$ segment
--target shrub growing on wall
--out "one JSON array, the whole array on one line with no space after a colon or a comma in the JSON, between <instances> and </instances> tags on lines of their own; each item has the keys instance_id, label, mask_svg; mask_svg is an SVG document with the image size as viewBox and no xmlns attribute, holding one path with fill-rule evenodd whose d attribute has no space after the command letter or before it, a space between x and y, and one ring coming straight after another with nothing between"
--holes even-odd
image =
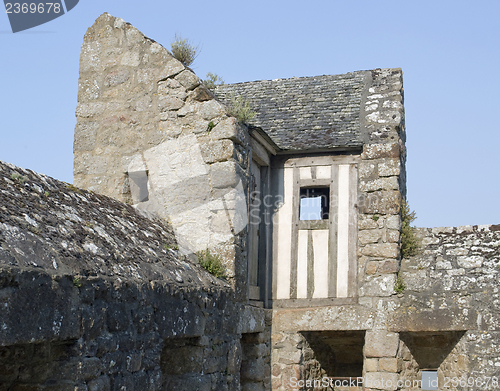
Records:
<instances>
[{"instance_id":1,"label":"shrub growing on wall","mask_svg":"<svg viewBox=\"0 0 500 391\"><path fill-rule=\"evenodd\" d=\"M196 254L198 258L199 263L203 268L216 277L226 279L226 271L221 258L218 254L212 254L208 248L204 251L200 251Z\"/></svg>"},{"instance_id":2,"label":"shrub growing on wall","mask_svg":"<svg viewBox=\"0 0 500 391\"><path fill-rule=\"evenodd\" d=\"M219 75L209 72L208 72L206 76L206 78L203 82L206 88L207 88L212 91L218 86L224 84L224 80Z\"/></svg>"},{"instance_id":3,"label":"shrub growing on wall","mask_svg":"<svg viewBox=\"0 0 500 391\"><path fill-rule=\"evenodd\" d=\"M416 235L415 231L413 227L411 227L411 223L416 219L416 215L415 211L411 211L408 202L404 199L401 206L402 221L401 240L401 245L402 257L405 258L413 256L418 254L420 246L420 243Z\"/></svg>"},{"instance_id":4,"label":"shrub growing on wall","mask_svg":"<svg viewBox=\"0 0 500 391\"><path fill-rule=\"evenodd\" d=\"M183 38L179 35L176 34L174 40L171 44L171 50L174 57L178 60L185 66L190 66L194 61L199 53L199 46L193 46L189 40Z\"/></svg>"},{"instance_id":5,"label":"shrub growing on wall","mask_svg":"<svg viewBox=\"0 0 500 391\"><path fill-rule=\"evenodd\" d=\"M248 101L241 96L236 97L235 95L232 95L229 110L230 114L236 118L239 122L244 123L248 122L250 120L255 117L256 113L252 110Z\"/></svg>"}]
</instances>

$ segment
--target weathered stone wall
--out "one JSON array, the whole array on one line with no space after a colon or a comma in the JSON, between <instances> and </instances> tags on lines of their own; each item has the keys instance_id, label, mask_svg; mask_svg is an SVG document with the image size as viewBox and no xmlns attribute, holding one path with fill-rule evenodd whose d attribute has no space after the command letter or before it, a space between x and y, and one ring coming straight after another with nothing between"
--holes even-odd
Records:
<instances>
[{"instance_id":1,"label":"weathered stone wall","mask_svg":"<svg viewBox=\"0 0 500 391\"><path fill-rule=\"evenodd\" d=\"M201 83L200 79L171 55L167 50L124 21L104 13L85 34L81 53L78 101L74 148L75 158L74 170L75 185L128 202L170 221L175 231L176 237L183 253L192 253L209 248L223 257L237 296L246 299L246 249L243 239L246 233L247 211L249 136L246 128L238 123ZM140 175L146 187L140 199L134 199L134 178Z\"/></svg>"},{"instance_id":2,"label":"weathered stone wall","mask_svg":"<svg viewBox=\"0 0 500 391\"><path fill-rule=\"evenodd\" d=\"M406 193L405 170L405 139L402 76L401 70L372 70L372 82L368 89L364 107L364 125L368 139L364 145L359 166L359 180L358 251L358 277L360 297L387 297L393 294L395 275L399 270L400 248L400 231L401 225L400 204ZM368 298L363 304L368 303Z\"/></svg>"},{"instance_id":3,"label":"weathered stone wall","mask_svg":"<svg viewBox=\"0 0 500 391\"><path fill-rule=\"evenodd\" d=\"M484 381L489 377L496 377L500 379L500 353L498 349L498 341L500 337L500 313L497 303L499 299L500 226L495 225L487 226L469 226L442 228L421 228L416 231L422 242L422 254L402 261L401 276L405 286L404 292L400 295L400 304L389 321L389 327L395 331L399 331L405 343L413 343L406 358L408 363L405 373L412 372L418 378L418 370L426 366L430 357L439 357L438 363L433 366L439 366L438 375L442 387L445 383L445 378L462 378L471 382ZM489 385L459 386L455 387L450 383L448 388L441 389L474 390L479 389L496 390L499 386L490 380ZM428 339L430 343L425 344L418 341L419 336ZM439 330L448 332L440 335Z\"/></svg>"},{"instance_id":4,"label":"weathered stone wall","mask_svg":"<svg viewBox=\"0 0 500 391\"><path fill-rule=\"evenodd\" d=\"M242 385L249 384L245 390L266 390L269 367L269 328L265 321L265 311L236 302L230 284L212 276L198 265L191 262L176 251L171 229L162 222L147 219L129 205L11 165L0 162L0 390L78 390L82 391L129 390L240 390ZM250 368L257 353L258 369Z\"/></svg>"}]
</instances>

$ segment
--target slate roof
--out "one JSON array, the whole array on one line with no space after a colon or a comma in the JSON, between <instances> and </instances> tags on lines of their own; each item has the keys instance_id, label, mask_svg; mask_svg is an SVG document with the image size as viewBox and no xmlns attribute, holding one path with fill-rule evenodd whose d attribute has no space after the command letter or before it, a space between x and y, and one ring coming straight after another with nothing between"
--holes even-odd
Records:
<instances>
[{"instance_id":1,"label":"slate roof","mask_svg":"<svg viewBox=\"0 0 500 391\"><path fill-rule=\"evenodd\" d=\"M38 270L54 275L106 276L124 280L163 281L172 284L204 286L226 285L226 283L213 277L199 266L182 257L176 251L165 246L175 244L174 235L170 227L161 222L150 219L142 215L133 207L108 197L83 190L41 174L0 161L0 271L8 269Z\"/></svg>"},{"instance_id":2,"label":"slate roof","mask_svg":"<svg viewBox=\"0 0 500 391\"><path fill-rule=\"evenodd\" d=\"M340 75L329 75L248 82L219 86L216 90L216 96L226 104L230 102L231 95L242 96L249 101L251 107L257 114L255 118L249 121L249 125L260 127L280 149L289 151L312 150L320 150L336 148L363 147L363 138L361 120L364 94L371 79L370 71L359 71Z\"/></svg>"}]
</instances>

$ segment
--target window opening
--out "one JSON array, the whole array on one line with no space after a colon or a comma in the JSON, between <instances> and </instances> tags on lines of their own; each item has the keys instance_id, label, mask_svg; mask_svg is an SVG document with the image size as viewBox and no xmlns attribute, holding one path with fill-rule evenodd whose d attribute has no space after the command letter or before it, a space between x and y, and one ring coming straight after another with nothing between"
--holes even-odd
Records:
<instances>
[{"instance_id":1,"label":"window opening","mask_svg":"<svg viewBox=\"0 0 500 391\"><path fill-rule=\"evenodd\" d=\"M148 184L148 171L137 171L133 172L129 172L128 175L130 179L129 183L130 185L131 194L134 205L135 204L142 202L148 201L149 197Z\"/></svg>"},{"instance_id":2,"label":"window opening","mask_svg":"<svg viewBox=\"0 0 500 391\"><path fill-rule=\"evenodd\" d=\"M330 191L329 187L323 187L319 188L300 188L300 207L299 220L327 220L329 217L329 195Z\"/></svg>"}]
</instances>

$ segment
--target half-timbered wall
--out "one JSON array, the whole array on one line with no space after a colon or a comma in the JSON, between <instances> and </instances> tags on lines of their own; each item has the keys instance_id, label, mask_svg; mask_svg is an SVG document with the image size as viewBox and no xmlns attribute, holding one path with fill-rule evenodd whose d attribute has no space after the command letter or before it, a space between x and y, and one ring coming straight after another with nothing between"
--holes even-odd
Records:
<instances>
[{"instance_id":1,"label":"half-timbered wall","mask_svg":"<svg viewBox=\"0 0 500 391\"><path fill-rule=\"evenodd\" d=\"M354 297L356 293L356 234L357 156L320 156L283 159L273 166L273 175L274 193L281 202L276 209L273 222L274 234L274 300L297 299L296 303L307 302L317 299L342 298Z\"/></svg>"}]
</instances>

